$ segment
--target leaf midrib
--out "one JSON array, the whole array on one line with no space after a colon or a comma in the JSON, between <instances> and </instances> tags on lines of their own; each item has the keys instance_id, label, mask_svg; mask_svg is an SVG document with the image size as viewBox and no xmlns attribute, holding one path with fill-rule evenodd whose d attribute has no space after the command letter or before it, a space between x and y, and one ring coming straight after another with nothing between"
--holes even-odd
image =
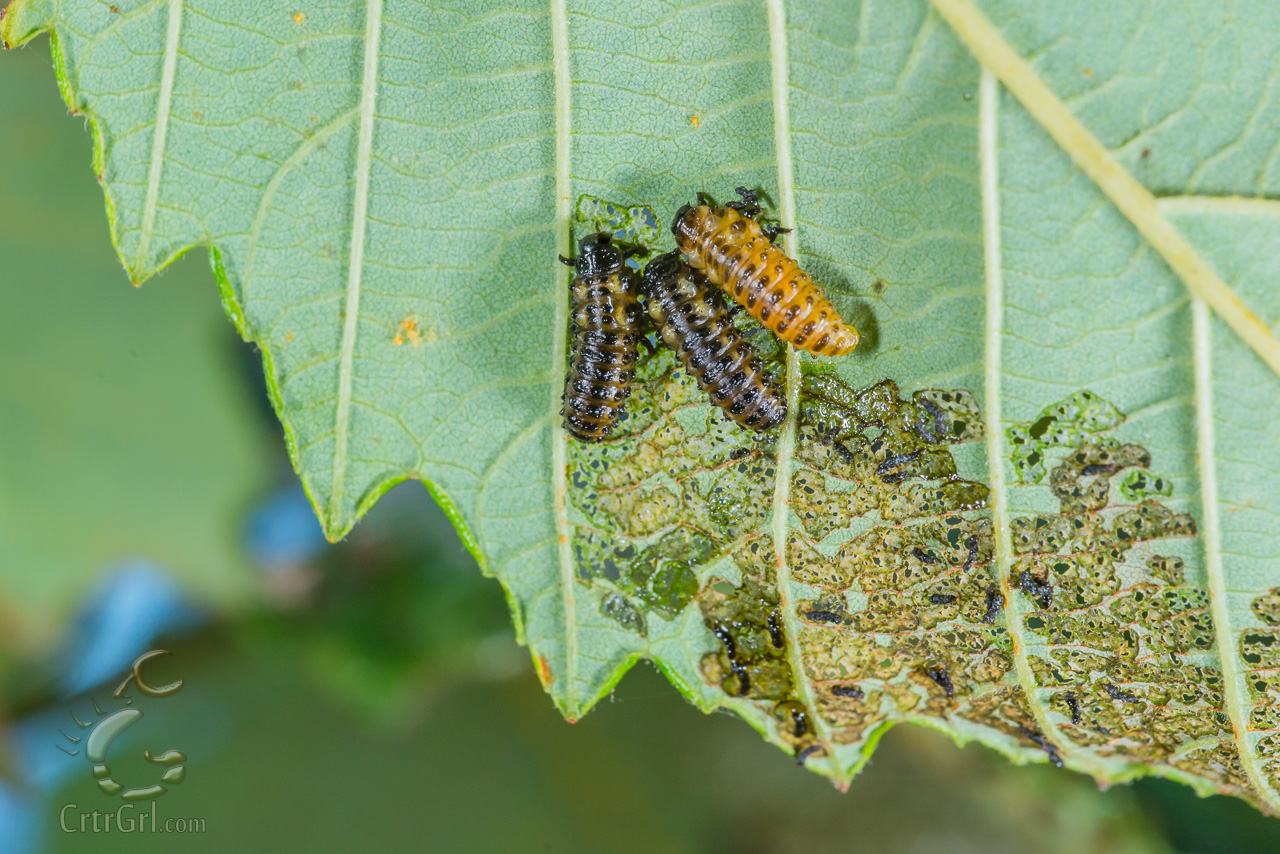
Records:
<instances>
[{"instance_id":1,"label":"leaf midrib","mask_svg":"<svg viewBox=\"0 0 1280 854\"><path fill-rule=\"evenodd\" d=\"M1274 806L1277 801L1277 794L1264 775L1248 740L1247 718L1240 689L1241 678L1235 654L1221 551L1221 536L1214 436L1211 352L1211 332L1209 308L1204 300L1194 297L1191 301L1197 435L1197 454L1202 504L1203 527L1202 536L1205 546L1205 561L1210 603L1218 655L1222 668L1224 707L1232 726L1234 740L1247 777L1259 795Z\"/></svg>"},{"instance_id":2,"label":"leaf midrib","mask_svg":"<svg viewBox=\"0 0 1280 854\"><path fill-rule=\"evenodd\" d=\"M790 516L790 486L799 415L800 357L796 348L784 341L786 355L784 385L787 413L779 435L779 449L776 461L771 531L776 559L776 579L783 632L787 641L787 655L796 695L807 710L820 744L825 748L831 767L839 773L844 772L833 750L829 724L819 713L804 664L799 625L790 595L791 575L786 549L788 524ZM781 225L793 231L779 236L779 241L794 257L797 225L794 194L794 173L790 150L790 126L788 96L788 49L784 0L766 0L767 25L770 37L771 89L773 108L779 215Z\"/></svg>"},{"instance_id":3,"label":"leaf midrib","mask_svg":"<svg viewBox=\"0 0 1280 854\"><path fill-rule=\"evenodd\" d=\"M371 164L377 89L377 73L383 0L368 0L366 8L363 66L360 95L358 140L354 171L355 184L353 198L352 235L348 261L348 277L339 364L339 383L335 421L335 444L329 510L329 527L337 525L342 516L348 450L354 355L359 322L359 305L362 282L365 235L368 217L369 176Z\"/></svg>"},{"instance_id":4,"label":"leaf midrib","mask_svg":"<svg viewBox=\"0 0 1280 854\"><path fill-rule=\"evenodd\" d=\"M137 255L131 273L135 283L142 280L147 264L147 255L153 233L167 140L168 119L171 113L173 88L176 74L177 54L181 36L183 0L169 0L166 36L151 158L143 210Z\"/></svg>"},{"instance_id":5,"label":"leaf midrib","mask_svg":"<svg viewBox=\"0 0 1280 854\"><path fill-rule=\"evenodd\" d=\"M577 696L579 641L577 631L574 570L568 517L567 434L560 416L562 385L567 369L567 355L569 280L557 257L551 257L551 263L555 301L554 332L552 342L552 377L550 396L552 423L552 484L565 638L565 690L563 699L557 698L567 716L575 720L590 703ZM570 157L571 153L571 86L566 1L550 0L555 99L555 140L556 252L567 257L571 255Z\"/></svg>"}]
</instances>

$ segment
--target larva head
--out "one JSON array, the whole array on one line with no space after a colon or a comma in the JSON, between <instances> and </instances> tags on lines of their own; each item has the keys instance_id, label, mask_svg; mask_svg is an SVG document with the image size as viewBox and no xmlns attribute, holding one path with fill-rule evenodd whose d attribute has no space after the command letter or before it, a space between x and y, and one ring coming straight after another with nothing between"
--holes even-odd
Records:
<instances>
[{"instance_id":1,"label":"larva head","mask_svg":"<svg viewBox=\"0 0 1280 854\"><path fill-rule=\"evenodd\" d=\"M671 230L677 241L677 245L681 245L686 241L693 239L699 231L698 223L710 209L704 205L695 206L685 203L676 213L671 224Z\"/></svg>"},{"instance_id":2,"label":"larva head","mask_svg":"<svg viewBox=\"0 0 1280 854\"><path fill-rule=\"evenodd\" d=\"M623 265L624 255L613 243L613 236L608 232L597 232L582 239L579 243L579 253L575 263L575 270L580 275L589 276L615 273Z\"/></svg>"},{"instance_id":3,"label":"larva head","mask_svg":"<svg viewBox=\"0 0 1280 854\"><path fill-rule=\"evenodd\" d=\"M645 265L642 284L646 294L653 296L659 293L664 289L664 285L680 274L683 265L680 259L679 252L669 252L652 259Z\"/></svg>"}]
</instances>

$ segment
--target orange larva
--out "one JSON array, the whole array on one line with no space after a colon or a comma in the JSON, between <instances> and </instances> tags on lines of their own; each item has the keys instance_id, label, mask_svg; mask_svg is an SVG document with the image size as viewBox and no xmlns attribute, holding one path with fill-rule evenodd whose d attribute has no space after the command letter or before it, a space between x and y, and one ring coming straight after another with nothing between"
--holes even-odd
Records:
<instances>
[{"instance_id":1,"label":"orange larva","mask_svg":"<svg viewBox=\"0 0 1280 854\"><path fill-rule=\"evenodd\" d=\"M633 381L641 321L638 277L624 262L629 251L614 247L610 233L601 232L582 239L577 259L560 258L562 262L574 267L576 275L571 284L572 309L571 318L572 345L562 413L566 430L582 441L597 442L609 434L619 419Z\"/></svg>"},{"instance_id":2,"label":"orange larva","mask_svg":"<svg viewBox=\"0 0 1280 854\"><path fill-rule=\"evenodd\" d=\"M837 356L853 351L858 342L858 332L844 323L831 303L795 261L783 253L750 215L759 211L755 192L737 188L743 201L713 208L699 195L699 205L686 205L677 212L671 227L679 249L686 255L688 263L729 294L768 329L791 345L817 355Z\"/></svg>"}]
</instances>

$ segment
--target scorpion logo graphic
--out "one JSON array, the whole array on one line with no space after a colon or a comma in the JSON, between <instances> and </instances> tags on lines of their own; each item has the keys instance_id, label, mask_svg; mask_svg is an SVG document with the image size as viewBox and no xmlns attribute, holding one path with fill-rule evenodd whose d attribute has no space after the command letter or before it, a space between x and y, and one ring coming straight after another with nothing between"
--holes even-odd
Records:
<instances>
[{"instance_id":1,"label":"scorpion logo graphic","mask_svg":"<svg viewBox=\"0 0 1280 854\"><path fill-rule=\"evenodd\" d=\"M125 708L108 714L93 700L94 710L102 719L96 722L82 722L72 713L72 720L82 729L91 729L87 736L77 737L60 730L61 735L77 746L84 742L84 754L92 764L92 774L101 790L110 797L118 795L125 801L142 801L159 797L169 790L164 784L175 785L185 780L185 755L177 750L169 750L154 757L149 750L144 751L144 758L152 763L167 767L159 783L148 786L127 788L113 779L106 761L108 752L115 739L144 716L138 708ZM158 687L150 685L143 676L142 669L145 664L157 658L173 654L166 650L151 650L135 660L129 674L114 691L113 699L124 699L127 705L133 702L127 691L131 682L135 684L139 692L150 697L162 697L172 695L183 687L183 679ZM80 748L69 749L58 743L58 749L71 756L79 756Z\"/></svg>"}]
</instances>

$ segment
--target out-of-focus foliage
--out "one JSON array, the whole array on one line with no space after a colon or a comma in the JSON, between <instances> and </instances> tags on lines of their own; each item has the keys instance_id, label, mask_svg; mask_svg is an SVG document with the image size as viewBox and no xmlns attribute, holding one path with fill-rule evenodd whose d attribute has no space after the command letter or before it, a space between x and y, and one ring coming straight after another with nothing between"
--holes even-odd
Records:
<instances>
[{"instance_id":1,"label":"out-of-focus foliage","mask_svg":"<svg viewBox=\"0 0 1280 854\"><path fill-rule=\"evenodd\" d=\"M81 178L91 150L76 120L68 120L50 73L48 53L40 49L6 55L0 91L0 435L0 656L50 643L105 569L141 557L165 565L195 601L220 608L245 601L253 580L240 540L242 516L279 474L270 427L256 415L252 389L240 380L238 347L199 259L185 260L138 292L128 286L103 230L100 192Z\"/></svg>"},{"instance_id":2,"label":"out-of-focus foliage","mask_svg":"<svg viewBox=\"0 0 1280 854\"><path fill-rule=\"evenodd\" d=\"M462 677L500 678L528 671L528 658L512 644L509 616L493 581L483 578L444 516L418 484L407 483L390 492L361 526L340 544L328 548L303 565L270 568L268 585L277 607L238 621L236 632L248 649L308 674L341 702L380 720L408 719L450 679Z\"/></svg>"},{"instance_id":3,"label":"out-of-focus foliage","mask_svg":"<svg viewBox=\"0 0 1280 854\"><path fill-rule=\"evenodd\" d=\"M143 854L180 849L195 852L290 850L349 853L376 838L379 851L491 852L495 851L616 852L823 854L857 850L977 852L984 854L1165 854L1170 851L1129 790L1101 795L1088 779L1042 767L1014 768L980 747L957 751L938 735L916 730L897 732L846 797L820 778L780 768L776 752L727 716L698 716L649 668L633 676L599 713L570 728L563 723L531 679L437 684L432 701L408 726L371 728L344 703L320 692L283 656L227 658L217 637L177 648L188 686L171 700L176 706L137 744L177 745L190 755L188 780L156 803L159 817L203 817L204 835L140 834L55 835L51 851ZM54 829L62 803L89 809L106 803L87 772L54 796L40 822ZM234 721L234 727L203 725L206 721Z\"/></svg>"}]
</instances>

